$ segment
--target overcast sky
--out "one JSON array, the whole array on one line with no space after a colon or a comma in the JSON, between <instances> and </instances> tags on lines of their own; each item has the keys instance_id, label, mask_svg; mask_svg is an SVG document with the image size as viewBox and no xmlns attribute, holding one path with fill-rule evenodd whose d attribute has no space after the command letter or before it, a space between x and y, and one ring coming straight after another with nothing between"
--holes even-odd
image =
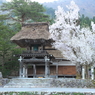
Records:
<instances>
[{"instance_id":1,"label":"overcast sky","mask_svg":"<svg viewBox=\"0 0 95 95\"><path fill-rule=\"evenodd\" d=\"M40 3L49 2L56 1L58 0L30 0L32 1L36 1ZM12 1L10 0L5 0L8 1Z\"/></svg>"}]
</instances>

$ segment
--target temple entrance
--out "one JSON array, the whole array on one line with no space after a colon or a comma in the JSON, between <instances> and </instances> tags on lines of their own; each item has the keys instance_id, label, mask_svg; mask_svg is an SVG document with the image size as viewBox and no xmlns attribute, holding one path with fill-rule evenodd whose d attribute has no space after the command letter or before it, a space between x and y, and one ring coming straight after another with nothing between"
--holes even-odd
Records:
<instances>
[{"instance_id":1,"label":"temple entrance","mask_svg":"<svg viewBox=\"0 0 95 95\"><path fill-rule=\"evenodd\" d=\"M27 73L28 77L29 78L44 78L45 76L45 66L40 66L36 65L34 66L32 65L28 67L28 75Z\"/></svg>"}]
</instances>

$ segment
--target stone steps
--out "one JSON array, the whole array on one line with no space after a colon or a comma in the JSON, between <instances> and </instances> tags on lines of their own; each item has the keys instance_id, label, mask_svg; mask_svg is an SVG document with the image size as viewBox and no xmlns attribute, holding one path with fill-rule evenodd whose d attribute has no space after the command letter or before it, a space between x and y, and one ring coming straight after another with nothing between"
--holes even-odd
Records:
<instances>
[{"instance_id":1,"label":"stone steps","mask_svg":"<svg viewBox=\"0 0 95 95\"><path fill-rule=\"evenodd\" d=\"M95 86L92 81L93 80L87 80L77 79L73 79L67 78L69 79L64 78L60 78L56 79L52 78L12 78L14 79L10 79L8 83L3 87L8 88L47 88L58 87L62 87L60 88L64 87L67 88L65 87L72 88L86 88L93 87L91 88L95 87Z\"/></svg>"},{"instance_id":2,"label":"stone steps","mask_svg":"<svg viewBox=\"0 0 95 95\"><path fill-rule=\"evenodd\" d=\"M12 88L10 87L15 88L28 87L30 88L35 87L50 87L50 85L51 79L47 79L41 78L42 79L34 78L30 79L32 78L13 78L15 79L10 79L10 82L3 87L8 88Z\"/></svg>"}]
</instances>

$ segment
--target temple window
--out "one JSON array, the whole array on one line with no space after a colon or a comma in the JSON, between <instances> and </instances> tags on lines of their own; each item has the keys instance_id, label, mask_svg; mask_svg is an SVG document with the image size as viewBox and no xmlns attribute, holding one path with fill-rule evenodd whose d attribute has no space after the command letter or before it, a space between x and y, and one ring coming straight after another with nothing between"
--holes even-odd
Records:
<instances>
[{"instance_id":1,"label":"temple window","mask_svg":"<svg viewBox=\"0 0 95 95\"><path fill-rule=\"evenodd\" d=\"M33 47L33 51L38 51L39 46L38 45L34 45Z\"/></svg>"}]
</instances>

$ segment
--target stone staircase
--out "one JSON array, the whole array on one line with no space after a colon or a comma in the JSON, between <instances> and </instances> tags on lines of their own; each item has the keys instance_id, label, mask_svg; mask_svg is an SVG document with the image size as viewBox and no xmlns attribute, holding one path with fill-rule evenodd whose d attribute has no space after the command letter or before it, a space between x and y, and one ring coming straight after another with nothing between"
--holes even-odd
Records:
<instances>
[{"instance_id":1,"label":"stone staircase","mask_svg":"<svg viewBox=\"0 0 95 95\"><path fill-rule=\"evenodd\" d=\"M90 87L95 88L95 84L93 84L92 80L85 80L79 79L61 78L56 79L54 78L12 78L14 79L10 79L8 83L4 86L2 87L7 88L50 88L54 87L54 88L59 87L63 88L61 87L70 88L89 88Z\"/></svg>"},{"instance_id":2,"label":"stone staircase","mask_svg":"<svg viewBox=\"0 0 95 95\"><path fill-rule=\"evenodd\" d=\"M50 87L50 82L53 80L50 78L46 78L48 79L42 78L12 78L14 79L10 79L9 83L8 83L3 87L6 88L30 88L37 87L35 88L39 87L37 88L46 87Z\"/></svg>"}]
</instances>

